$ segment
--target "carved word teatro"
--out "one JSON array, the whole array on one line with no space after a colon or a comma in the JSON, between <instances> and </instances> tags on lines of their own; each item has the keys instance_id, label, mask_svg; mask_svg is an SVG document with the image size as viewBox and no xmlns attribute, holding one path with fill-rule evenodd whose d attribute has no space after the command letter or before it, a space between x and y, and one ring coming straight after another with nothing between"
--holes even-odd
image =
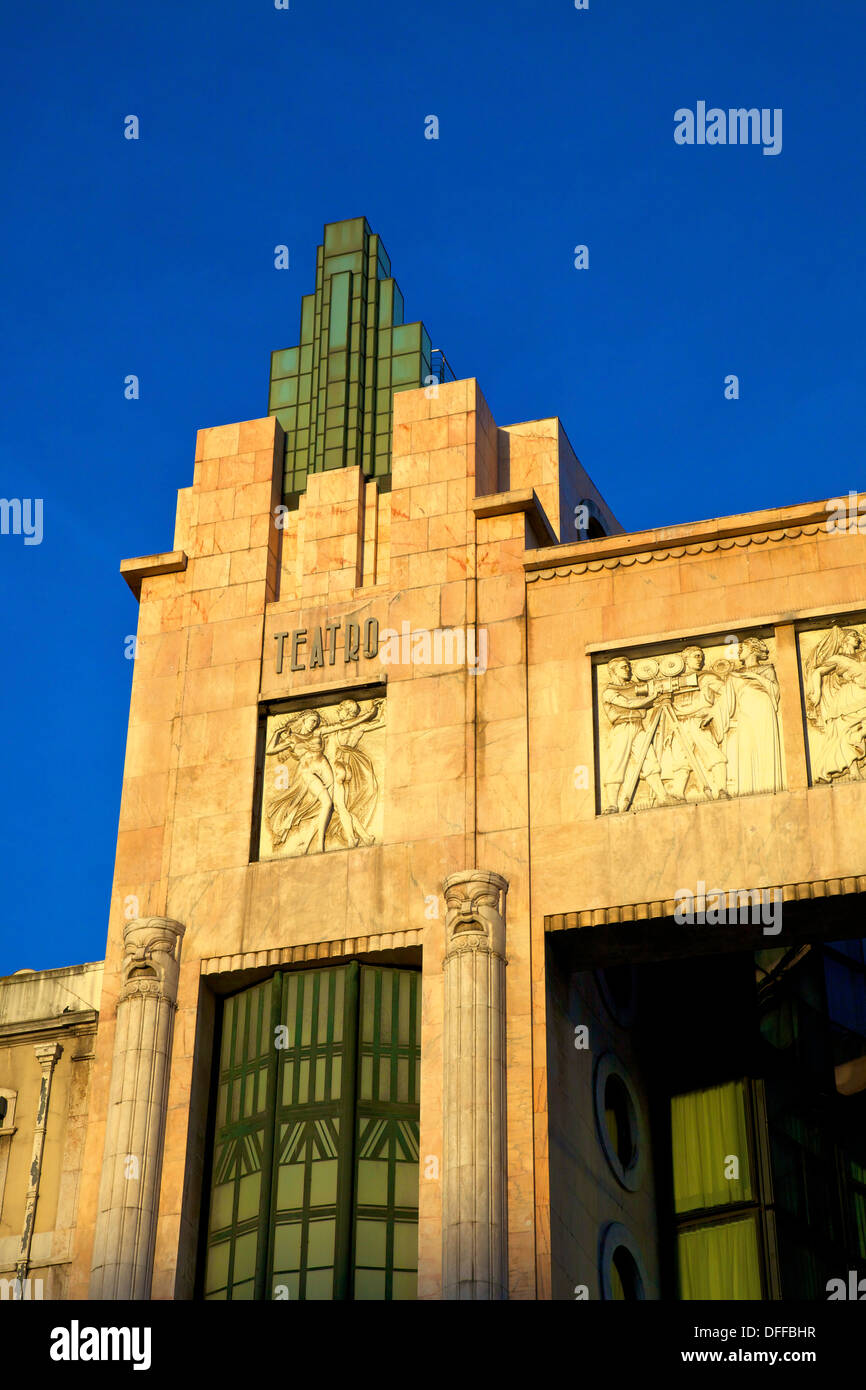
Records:
<instances>
[{"instance_id":1,"label":"carved word teatro","mask_svg":"<svg viewBox=\"0 0 866 1390\"><path fill-rule=\"evenodd\" d=\"M175 533L119 567L138 605L138 633L105 960L0 980L0 1278L41 1281L46 1298L198 1300L817 1300L866 1261L866 534L828 527L824 500L625 533L556 418L495 422L476 379L456 376L420 321L409 322L381 239L362 218L326 225L299 318L271 356L269 390L246 421L202 427L178 493ZM775 904L772 936L748 913L685 919L677 904L740 895Z\"/></svg>"}]
</instances>

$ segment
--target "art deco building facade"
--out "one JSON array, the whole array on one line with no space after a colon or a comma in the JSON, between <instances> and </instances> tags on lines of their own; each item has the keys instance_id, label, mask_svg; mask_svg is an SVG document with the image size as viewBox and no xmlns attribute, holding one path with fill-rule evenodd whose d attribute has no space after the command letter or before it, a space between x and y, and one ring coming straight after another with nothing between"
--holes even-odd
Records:
<instances>
[{"instance_id":1,"label":"art deco building facade","mask_svg":"<svg viewBox=\"0 0 866 1390\"><path fill-rule=\"evenodd\" d=\"M385 252L363 219L327 226L297 345L273 353L268 416L199 431L191 486L180 489L171 547L120 566L139 603L138 634L106 959L99 965L11 976L0 985L0 1276L43 1279L46 1297L187 1299L826 1298L826 1282L866 1263L866 927L866 534L829 522L824 501L625 534L578 461L557 418L498 427L475 380L453 380L421 324L406 325Z\"/></svg>"}]
</instances>

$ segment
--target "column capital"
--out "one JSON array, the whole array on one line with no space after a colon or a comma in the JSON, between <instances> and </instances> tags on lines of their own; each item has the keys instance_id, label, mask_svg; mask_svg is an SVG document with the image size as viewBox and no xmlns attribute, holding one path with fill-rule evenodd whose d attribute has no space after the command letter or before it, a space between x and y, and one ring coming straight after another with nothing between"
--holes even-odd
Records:
<instances>
[{"instance_id":1,"label":"column capital","mask_svg":"<svg viewBox=\"0 0 866 1390\"><path fill-rule=\"evenodd\" d=\"M502 876L492 871L477 869L456 871L444 879L443 888L446 904L446 962L453 953L468 950L490 952L505 959L505 901L509 882Z\"/></svg>"},{"instance_id":2,"label":"column capital","mask_svg":"<svg viewBox=\"0 0 866 1390\"><path fill-rule=\"evenodd\" d=\"M53 1043L38 1044L34 1046L34 1052L43 1070L46 1071L52 1068L62 1054L62 1048L59 1043Z\"/></svg>"},{"instance_id":3,"label":"column capital","mask_svg":"<svg viewBox=\"0 0 866 1390\"><path fill-rule=\"evenodd\" d=\"M123 927L124 952L121 968L122 981L118 1004L135 996L150 996L166 999L173 1003L176 999L179 968L180 943L185 930L184 925L172 919L152 916L128 921Z\"/></svg>"}]
</instances>

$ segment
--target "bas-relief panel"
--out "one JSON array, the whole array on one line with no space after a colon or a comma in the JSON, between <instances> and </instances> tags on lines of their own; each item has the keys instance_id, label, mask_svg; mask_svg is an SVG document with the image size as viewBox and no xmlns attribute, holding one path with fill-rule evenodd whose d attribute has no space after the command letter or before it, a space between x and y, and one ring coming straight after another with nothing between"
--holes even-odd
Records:
<instances>
[{"instance_id":1,"label":"bas-relief panel","mask_svg":"<svg viewBox=\"0 0 866 1390\"><path fill-rule=\"evenodd\" d=\"M384 748L384 699L347 700L267 717L259 851L260 859L298 856L379 843L382 836Z\"/></svg>"},{"instance_id":2,"label":"bas-relief panel","mask_svg":"<svg viewBox=\"0 0 866 1390\"><path fill-rule=\"evenodd\" d=\"M637 658L616 654L597 667L597 717L602 813L615 813L673 804L729 798L759 792L775 792L785 787L780 717L780 690L774 664L774 639L750 636L735 644L728 642L691 643L657 656L649 652Z\"/></svg>"},{"instance_id":3,"label":"bas-relief panel","mask_svg":"<svg viewBox=\"0 0 866 1390\"><path fill-rule=\"evenodd\" d=\"M811 779L812 784L866 780L866 625L837 622L822 628L799 632L799 644Z\"/></svg>"}]
</instances>

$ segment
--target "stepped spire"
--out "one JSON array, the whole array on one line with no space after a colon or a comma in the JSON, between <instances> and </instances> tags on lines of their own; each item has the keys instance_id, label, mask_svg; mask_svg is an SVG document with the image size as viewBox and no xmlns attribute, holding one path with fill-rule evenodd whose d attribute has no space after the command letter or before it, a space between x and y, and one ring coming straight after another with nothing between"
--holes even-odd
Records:
<instances>
[{"instance_id":1,"label":"stepped spire","mask_svg":"<svg viewBox=\"0 0 866 1390\"><path fill-rule=\"evenodd\" d=\"M390 262L378 235L373 234L365 217L325 225L323 243L318 249L315 292L302 298L300 345L272 352L268 414L276 415L287 435L283 492L285 503L295 505L310 472L360 465L365 475L388 482L391 465L392 396L395 391L421 387L431 380L431 341L422 323L403 324L403 298L391 272Z\"/></svg>"}]
</instances>

